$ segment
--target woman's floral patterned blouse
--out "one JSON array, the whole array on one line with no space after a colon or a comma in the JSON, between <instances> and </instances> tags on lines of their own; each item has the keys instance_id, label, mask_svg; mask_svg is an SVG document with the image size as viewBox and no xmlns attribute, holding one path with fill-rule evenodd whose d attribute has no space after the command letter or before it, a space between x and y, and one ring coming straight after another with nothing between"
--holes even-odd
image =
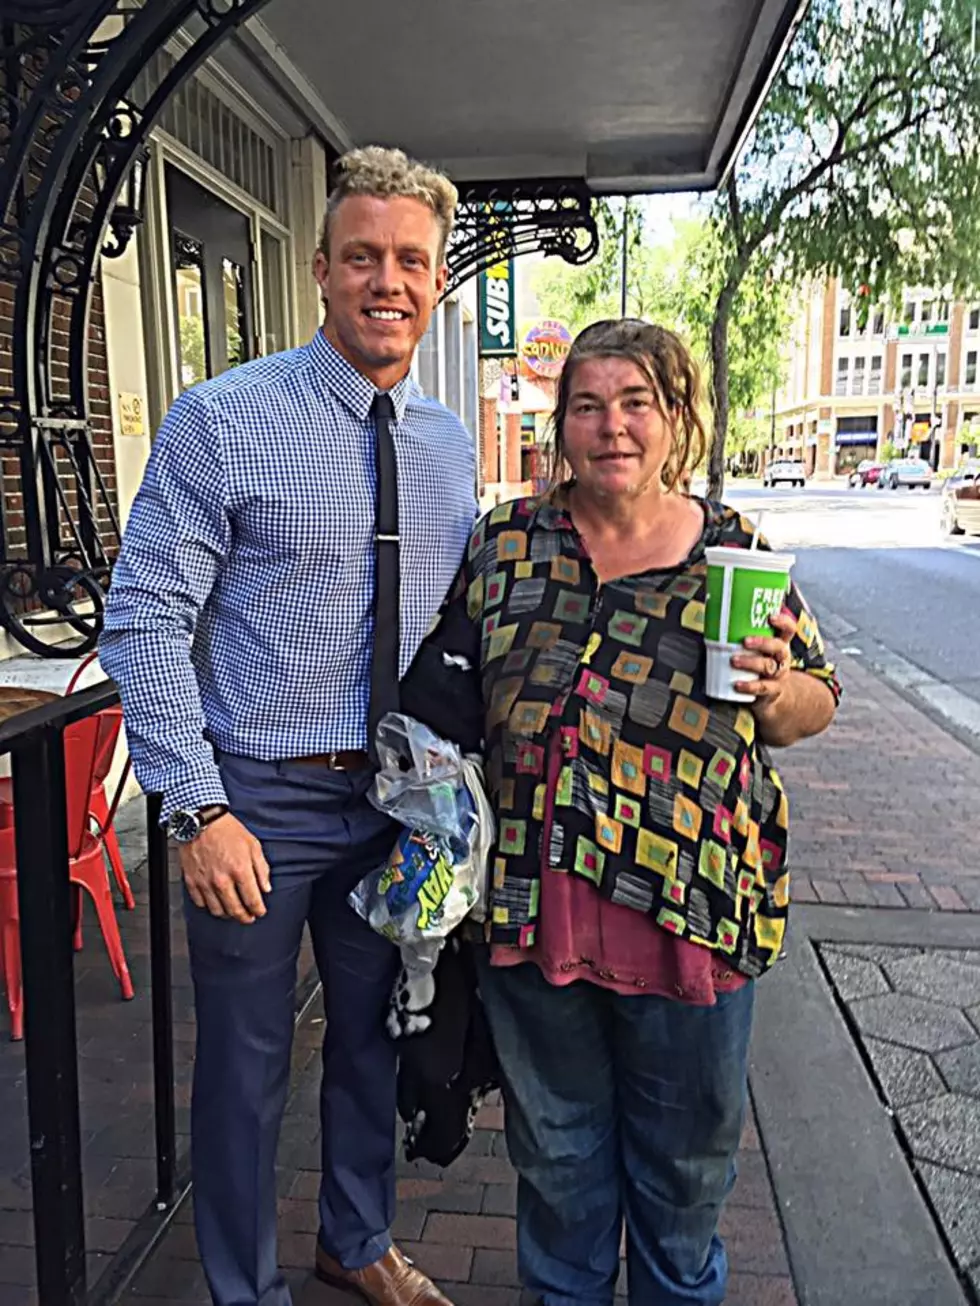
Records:
<instances>
[{"instance_id":1,"label":"woman's floral patterned blouse","mask_svg":"<svg viewBox=\"0 0 980 1306\"><path fill-rule=\"evenodd\" d=\"M788 802L767 750L757 739L753 714L743 706L709 699L704 692L705 546L750 546L754 527L729 507L706 501L704 533L682 565L600 584L569 515L548 499L504 502L481 520L472 534L453 604L463 605L480 638L488 782L499 825L492 863L491 942L528 947L534 943L542 864L584 878L609 899L648 914L666 931L720 952L742 973L755 977L779 958L789 902L787 855ZM786 602L799 624L792 647L793 667L822 679L836 699L840 692L833 667L827 662L817 625L794 584ZM546 863L542 847L549 746L562 749Z\"/></svg>"}]
</instances>

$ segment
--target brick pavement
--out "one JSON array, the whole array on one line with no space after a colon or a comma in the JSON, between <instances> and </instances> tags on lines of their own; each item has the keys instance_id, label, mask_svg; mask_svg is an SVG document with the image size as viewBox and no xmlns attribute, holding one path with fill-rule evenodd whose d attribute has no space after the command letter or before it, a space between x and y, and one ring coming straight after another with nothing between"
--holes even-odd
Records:
<instances>
[{"instance_id":1,"label":"brick pavement","mask_svg":"<svg viewBox=\"0 0 980 1306\"><path fill-rule=\"evenodd\" d=\"M980 789L980 757L936 724L854 657L837 657L845 692L836 723L827 734L776 756L790 796L792 891L794 901L866 907L919 908L948 911L980 910L980 829L976 821L976 796Z\"/></svg>"},{"instance_id":2,"label":"brick pavement","mask_svg":"<svg viewBox=\"0 0 980 1306\"><path fill-rule=\"evenodd\" d=\"M90 1288L153 1200L155 1179L147 889L140 828L145 819L142 800L121 812L121 843L137 906L129 913L116 903L120 929L136 993L132 1002L121 1002L90 903L84 911L84 949L75 956L76 1012L88 1274ZM36 1299L24 1044L8 1042L8 1016L5 997L0 993L0 1227L0 1306L34 1306ZM195 1025L177 870L171 867L174 1026L178 1147L186 1148ZM308 946L301 959L302 972L313 964Z\"/></svg>"},{"instance_id":3,"label":"brick pavement","mask_svg":"<svg viewBox=\"0 0 980 1306\"><path fill-rule=\"evenodd\" d=\"M424 1163L399 1163L399 1204L394 1233L404 1251L440 1284L455 1306L521 1306L515 1255L515 1176L506 1156L500 1107L492 1104L482 1111L470 1148L447 1172ZM309 1272L318 1221L316 1199L319 1176L316 1166L318 1057L315 1052L320 1030L309 1024L301 1033L294 1059L294 1080L279 1157L280 1259L298 1306L350 1306L352 1296L317 1283ZM747 1120L739 1160L740 1176L721 1223L733 1269L727 1306L797 1306L769 1177L754 1119ZM160 1250L122 1301L127 1306L205 1306L209 1299L197 1257L189 1201Z\"/></svg>"}]
</instances>

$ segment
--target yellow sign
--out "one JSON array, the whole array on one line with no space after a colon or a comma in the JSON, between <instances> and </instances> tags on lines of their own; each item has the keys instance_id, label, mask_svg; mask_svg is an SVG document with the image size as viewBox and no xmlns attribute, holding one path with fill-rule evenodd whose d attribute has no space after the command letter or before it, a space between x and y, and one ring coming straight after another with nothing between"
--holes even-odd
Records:
<instances>
[{"instance_id":1,"label":"yellow sign","mask_svg":"<svg viewBox=\"0 0 980 1306\"><path fill-rule=\"evenodd\" d=\"M526 366L537 375L554 380L560 375L563 363L569 352L573 338L563 323L549 319L530 324L526 329L520 348L521 356Z\"/></svg>"},{"instance_id":2,"label":"yellow sign","mask_svg":"<svg viewBox=\"0 0 980 1306\"><path fill-rule=\"evenodd\" d=\"M120 433L125 436L141 436L145 434L144 415L144 401L141 395L134 393L121 393L118 396L120 427Z\"/></svg>"}]
</instances>

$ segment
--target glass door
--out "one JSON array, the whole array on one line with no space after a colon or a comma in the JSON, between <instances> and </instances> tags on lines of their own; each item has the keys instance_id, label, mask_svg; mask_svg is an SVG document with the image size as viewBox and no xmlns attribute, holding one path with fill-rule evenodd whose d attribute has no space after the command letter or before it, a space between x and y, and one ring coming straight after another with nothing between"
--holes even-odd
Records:
<instances>
[{"instance_id":1,"label":"glass door","mask_svg":"<svg viewBox=\"0 0 980 1306\"><path fill-rule=\"evenodd\" d=\"M254 357L255 343L250 226L248 217L218 198L170 164L165 169L167 203L171 232L180 386L182 390Z\"/></svg>"}]
</instances>

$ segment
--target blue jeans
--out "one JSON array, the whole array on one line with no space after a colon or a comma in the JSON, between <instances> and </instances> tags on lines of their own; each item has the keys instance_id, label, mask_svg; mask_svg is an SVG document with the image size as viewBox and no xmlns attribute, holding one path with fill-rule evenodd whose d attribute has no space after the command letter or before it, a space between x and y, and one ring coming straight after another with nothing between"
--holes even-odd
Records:
<instances>
[{"instance_id":1,"label":"blue jeans","mask_svg":"<svg viewBox=\"0 0 980 1306\"><path fill-rule=\"evenodd\" d=\"M232 811L261 842L273 878L265 916L249 926L213 917L184 898L198 1028L191 1119L195 1222L202 1262L216 1306L288 1306L290 1295L276 1256L276 1147L288 1089L298 953L308 923L323 987L326 1017L320 1109L322 1179L319 1199L320 1243L345 1266L359 1269L387 1252L395 1199L396 1056L383 1024L397 968L398 950L370 929L345 902L348 891L390 853L398 829L365 800L372 773L353 776L297 762L263 762L222 754L217 758Z\"/></svg>"},{"instance_id":2,"label":"blue jeans","mask_svg":"<svg viewBox=\"0 0 980 1306\"><path fill-rule=\"evenodd\" d=\"M550 985L532 962L509 968L490 968L485 953L481 960L481 989L503 1073L507 1144L518 1175L518 1255L522 1283L546 1306L613 1306L623 1224L626 1228L629 1299L633 1306L719 1306L725 1295L728 1261L716 1228L721 1208L732 1186L746 1100L747 1059L754 995L752 983L719 998L715 1007L697 1007L655 996L621 996L584 981L561 987Z\"/></svg>"}]
</instances>

